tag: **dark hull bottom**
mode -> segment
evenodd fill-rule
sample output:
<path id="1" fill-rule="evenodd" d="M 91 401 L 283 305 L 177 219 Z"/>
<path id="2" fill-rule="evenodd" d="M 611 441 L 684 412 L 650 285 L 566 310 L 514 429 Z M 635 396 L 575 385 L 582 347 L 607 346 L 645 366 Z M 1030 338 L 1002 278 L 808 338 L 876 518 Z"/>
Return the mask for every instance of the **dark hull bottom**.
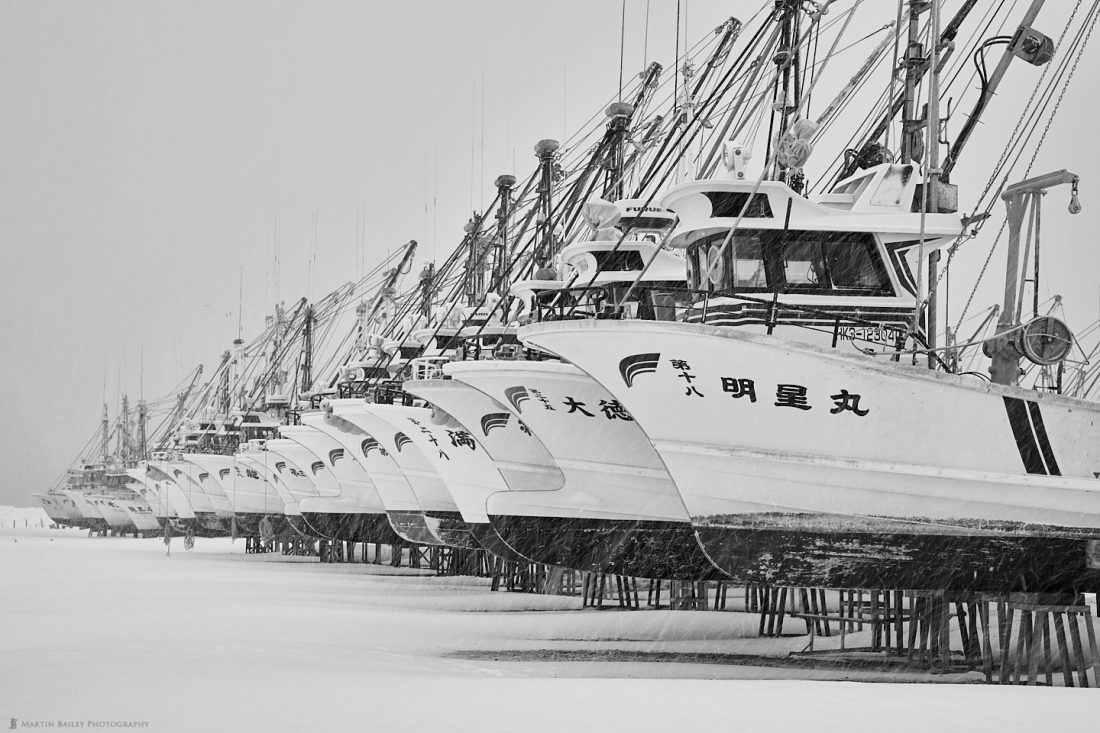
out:
<path id="1" fill-rule="evenodd" d="M 688 522 L 618 520 L 494 515 L 490 517 L 492 526 L 503 541 L 518 552 L 534 561 L 582 571 L 602 572 L 647 578 L 690 580 L 718 579 L 724 577 L 708 560 L 697 542 L 692 526 Z"/>
<path id="2" fill-rule="evenodd" d="M 288 523 L 292 530 L 298 535 L 308 540 L 322 539 L 328 537 L 321 534 L 311 526 L 306 518 L 301 515 L 287 515 Z"/>
<path id="3" fill-rule="evenodd" d="M 212 529 L 207 522 L 200 520 L 197 515 L 195 519 L 179 519 L 171 520 L 164 518 L 157 518 L 164 532 L 167 525 L 171 527 L 171 536 L 183 536 L 190 532 L 196 537 L 210 538 L 230 536 L 229 530 L 219 525 Z"/>
<path id="4" fill-rule="evenodd" d="M 392 528 L 398 536 L 410 543 L 428 545 L 445 545 L 446 543 L 434 533 L 429 526 L 425 516 L 422 512 L 392 511 L 387 513 L 388 520 Z"/>
<path id="5" fill-rule="evenodd" d="M 235 514 L 234 520 L 236 527 L 236 537 L 262 537 L 265 522 L 272 539 L 293 539 L 296 535 L 285 514 L 260 514 L 256 513 L 246 514 Z"/>
<path id="6" fill-rule="evenodd" d="M 302 516 L 304 520 L 301 532 L 316 537 L 348 542 L 358 542 L 388 544 L 401 544 L 402 540 L 393 530 L 386 514 L 305 512 Z"/>
<path id="7" fill-rule="evenodd" d="M 479 546 L 472 533 L 470 527 L 462 518 L 459 512 L 451 512 L 432 511 L 423 513 L 428 525 L 436 536 L 445 544 L 453 547 L 475 549 Z"/>
<path id="8" fill-rule="evenodd" d="M 479 545 L 490 553 L 508 562 L 528 563 L 532 561 L 506 544 L 493 528 L 491 523 L 468 523 L 471 534 Z"/>
<path id="9" fill-rule="evenodd" d="M 1088 540 L 1075 538 L 940 534 L 830 532 L 780 529 L 737 528 L 697 525 L 696 532 L 709 557 L 732 578 L 745 582 L 780 585 L 841 588 L 1059 593 L 1100 589 L 1100 571 L 1087 566 Z"/>
<path id="10" fill-rule="evenodd" d="M 194 523 L 196 534 L 200 536 L 228 536 L 229 530 L 227 524 L 220 519 L 215 513 L 210 512 L 208 513 L 196 513 Z M 204 534 L 199 534 L 200 528 Z"/>

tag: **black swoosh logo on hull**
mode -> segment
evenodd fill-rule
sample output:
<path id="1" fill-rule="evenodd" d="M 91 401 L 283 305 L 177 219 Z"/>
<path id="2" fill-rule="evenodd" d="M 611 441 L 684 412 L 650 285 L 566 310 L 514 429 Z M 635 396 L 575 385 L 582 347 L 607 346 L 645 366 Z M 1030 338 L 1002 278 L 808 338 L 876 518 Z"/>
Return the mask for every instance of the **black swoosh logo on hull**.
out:
<path id="1" fill-rule="evenodd" d="M 321 461 L 316 461 L 311 464 L 311 472 L 315 475 L 325 468 L 325 464 Z"/>
<path id="2" fill-rule="evenodd" d="M 619 368 L 620 374 L 625 384 L 628 388 L 632 386 L 636 377 L 642 374 L 655 372 L 659 363 L 660 353 L 643 353 L 625 357 L 619 362 Z"/>
<path id="3" fill-rule="evenodd" d="M 330 451 L 328 455 L 329 460 L 330 464 L 334 465 L 339 460 L 344 457 L 344 450 L 341 448 L 337 448 Z"/>
<path id="4" fill-rule="evenodd" d="M 405 445 L 411 444 L 411 440 L 408 436 L 403 433 L 399 433 L 395 434 L 395 445 L 398 452 L 400 452 Z"/>
<path id="5" fill-rule="evenodd" d="M 490 413 L 485 415 L 481 418 L 480 422 L 484 435 L 488 436 L 490 430 L 497 428 L 506 426 L 511 413 Z"/>
<path id="6" fill-rule="evenodd" d="M 364 456 L 367 457 L 371 451 L 380 447 L 378 441 L 372 437 L 368 437 L 361 442 L 361 449 Z"/>
<path id="7" fill-rule="evenodd" d="M 528 393 L 524 386 L 516 386 L 505 389 L 504 394 L 509 403 L 513 406 L 517 413 L 522 413 L 520 405 L 525 401 L 531 399 Z"/>
<path id="8" fill-rule="evenodd" d="M 281 473 L 285 470 L 286 466 L 285 461 L 276 461 L 275 468 L 277 472 Z"/>

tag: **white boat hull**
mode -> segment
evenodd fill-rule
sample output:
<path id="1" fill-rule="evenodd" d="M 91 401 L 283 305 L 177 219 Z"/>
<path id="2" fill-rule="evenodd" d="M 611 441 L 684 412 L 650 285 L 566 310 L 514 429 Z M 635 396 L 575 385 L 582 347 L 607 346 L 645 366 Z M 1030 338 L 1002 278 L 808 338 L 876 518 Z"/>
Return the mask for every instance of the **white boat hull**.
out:
<path id="1" fill-rule="evenodd" d="M 296 469 L 313 483 L 319 495 L 305 497 L 298 505 L 304 523 L 303 532 L 316 537 L 356 543 L 377 543 L 392 545 L 400 541 L 389 521 L 384 504 L 373 481 L 340 438 L 339 430 L 332 430 L 318 413 L 303 415 L 304 426 L 283 428 L 283 434 L 289 439 L 268 441 L 268 448 L 273 445 Z M 293 442 L 296 448 L 282 446 L 285 442 Z"/>
<path id="2" fill-rule="evenodd" d="M 663 463 L 636 422 L 597 381 L 572 365 L 550 362 L 508 361 L 455 362 L 444 369 L 455 380 L 475 388 L 510 410 L 546 448 L 564 477 L 560 488 L 552 491 L 515 491 L 491 495 L 487 506 L 492 522 L 506 542 L 528 556 L 535 555 L 542 561 L 567 567 L 645 577 L 705 579 L 717 574 L 695 541 L 687 511 Z"/>
<path id="3" fill-rule="evenodd" d="M 419 470 L 429 469 L 437 475 L 457 506 L 462 519 L 477 545 L 508 561 L 527 562 L 526 558 L 502 540 L 492 528 L 486 510 L 486 502 L 491 494 L 508 491 L 508 487 L 483 447 L 479 445 L 473 434 L 456 421 L 443 425 L 437 424 L 430 409 L 396 405 L 370 405 L 371 412 L 389 423 L 395 432 L 400 430 L 411 439 L 417 450 L 403 449 L 398 456 L 399 464 L 418 455 L 415 459 L 424 461 Z M 408 471 L 412 466 L 403 466 Z"/>
<path id="4" fill-rule="evenodd" d="M 1100 409 L 1092 404 L 870 358 L 715 327 L 635 322 L 545 323 L 525 329 L 521 337 L 579 365 L 608 388 L 634 415 L 667 465 L 708 554 L 728 574 L 742 580 L 851 587 L 962 588 L 985 590 L 1061 590 L 1095 582 L 1090 558 L 1100 527 Z"/>
<path id="5" fill-rule="evenodd" d="M 345 446 L 347 452 L 366 473 L 374 485 L 392 528 L 400 537 L 411 543 L 442 546 L 447 544 L 437 532 L 438 520 L 429 520 L 426 510 L 404 474 L 390 456 L 390 449 L 367 432 L 356 420 L 364 413 L 365 405 L 361 400 L 334 400 L 329 403 L 332 415 L 323 427 L 327 434 L 334 436 Z"/>

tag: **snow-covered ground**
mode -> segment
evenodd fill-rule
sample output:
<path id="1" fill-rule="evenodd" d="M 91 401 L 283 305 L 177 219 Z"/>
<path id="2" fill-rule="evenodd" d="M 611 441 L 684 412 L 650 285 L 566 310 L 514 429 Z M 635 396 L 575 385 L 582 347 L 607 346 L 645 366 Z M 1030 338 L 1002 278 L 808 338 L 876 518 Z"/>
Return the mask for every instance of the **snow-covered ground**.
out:
<path id="1" fill-rule="evenodd" d="M 364 565 L 321 565 L 316 560 L 245 555 L 241 542 L 201 539 L 190 554 L 176 541 L 169 557 L 160 541 L 88 537 L 80 532 L 11 527 L 0 526 L 0 729 L 11 718 L 23 729 L 30 723 L 144 723 L 153 731 L 257 730 L 484 731 L 812 730 L 816 733 L 870 726 L 896 731 L 961 730 L 1047 730 L 1095 721 L 1100 691 L 977 685 L 975 674 L 942 677 L 914 674 L 907 677 L 878 670 L 638 661 L 640 652 L 658 652 L 663 660 L 715 653 L 782 657 L 805 645 L 806 638 L 758 639 L 755 616 L 733 612 L 579 611 L 580 599 L 489 592 L 486 579 L 435 577 L 425 572 Z M 958 684 L 864 684 L 850 680 L 952 681 Z"/>
<path id="2" fill-rule="evenodd" d="M 0 505 L 0 529 L 35 528 L 48 528 L 53 522 L 42 507 L 16 507 Z"/>

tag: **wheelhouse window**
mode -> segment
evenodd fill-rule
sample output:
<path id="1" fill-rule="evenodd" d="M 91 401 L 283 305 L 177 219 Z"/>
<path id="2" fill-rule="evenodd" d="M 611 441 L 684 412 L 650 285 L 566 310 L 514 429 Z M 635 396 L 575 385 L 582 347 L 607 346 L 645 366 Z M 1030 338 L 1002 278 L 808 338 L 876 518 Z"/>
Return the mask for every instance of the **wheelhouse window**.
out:
<path id="1" fill-rule="evenodd" d="M 725 252 L 720 252 L 727 235 L 726 230 L 706 234 L 689 244 L 687 249 L 688 279 L 692 289 L 707 291 L 777 292 L 868 296 L 893 295 L 890 280 L 871 234 L 772 230 L 741 230 L 735 234 Z"/>
<path id="2" fill-rule="evenodd" d="M 645 265 L 641 255 L 637 250 L 622 249 L 616 252 L 595 250 L 591 253 L 596 259 L 598 268 L 602 271 L 639 271 L 644 269 Z"/>
<path id="3" fill-rule="evenodd" d="M 675 288 L 671 284 L 663 289 L 653 289 L 649 291 L 653 313 L 653 320 L 662 321 L 680 321 L 691 306 L 693 299 L 691 294 L 681 288 Z"/>

